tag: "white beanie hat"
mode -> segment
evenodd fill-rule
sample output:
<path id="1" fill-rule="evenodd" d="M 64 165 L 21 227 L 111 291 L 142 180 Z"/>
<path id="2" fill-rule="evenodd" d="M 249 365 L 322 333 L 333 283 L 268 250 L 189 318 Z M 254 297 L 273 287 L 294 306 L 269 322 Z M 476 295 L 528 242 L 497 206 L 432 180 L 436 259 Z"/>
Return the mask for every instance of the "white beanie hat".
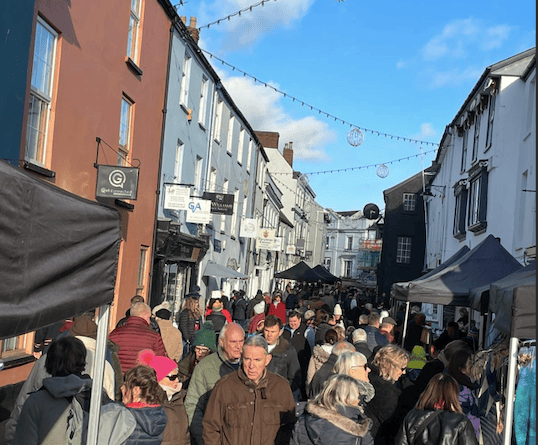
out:
<path id="1" fill-rule="evenodd" d="M 334 315 L 342 315 L 342 310 L 339 304 L 336 304 L 334 308 Z"/>
<path id="2" fill-rule="evenodd" d="M 256 304 L 253 308 L 255 314 L 260 314 L 264 312 L 265 308 L 265 301 L 261 301 L 260 303 Z"/>
<path id="3" fill-rule="evenodd" d="M 381 322 L 384 317 L 388 317 L 389 316 L 389 312 L 385 310 L 383 310 L 383 312 L 382 310 L 380 314 Z"/>

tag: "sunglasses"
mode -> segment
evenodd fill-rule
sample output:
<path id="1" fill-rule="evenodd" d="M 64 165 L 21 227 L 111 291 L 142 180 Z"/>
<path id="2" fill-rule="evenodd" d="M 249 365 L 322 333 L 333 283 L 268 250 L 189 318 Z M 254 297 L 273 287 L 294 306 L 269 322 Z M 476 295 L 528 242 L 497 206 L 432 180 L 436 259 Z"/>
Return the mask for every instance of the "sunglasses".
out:
<path id="1" fill-rule="evenodd" d="M 174 380 L 179 379 L 179 374 L 173 374 L 175 375 L 171 375 L 165 376 L 171 381 L 176 381 Z"/>

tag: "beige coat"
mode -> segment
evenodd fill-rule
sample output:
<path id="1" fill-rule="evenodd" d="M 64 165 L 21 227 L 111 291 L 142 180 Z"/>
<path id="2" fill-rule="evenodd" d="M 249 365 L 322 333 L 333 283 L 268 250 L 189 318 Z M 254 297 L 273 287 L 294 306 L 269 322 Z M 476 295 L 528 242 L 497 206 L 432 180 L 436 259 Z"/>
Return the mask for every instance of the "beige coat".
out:
<path id="1" fill-rule="evenodd" d="M 158 324 L 161 332 L 161 335 L 168 357 L 178 362 L 182 358 L 183 348 L 182 335 L 180 331 L 175 327 L 173 325 L 171 320 L 167 320 L 156 318 Z"/>

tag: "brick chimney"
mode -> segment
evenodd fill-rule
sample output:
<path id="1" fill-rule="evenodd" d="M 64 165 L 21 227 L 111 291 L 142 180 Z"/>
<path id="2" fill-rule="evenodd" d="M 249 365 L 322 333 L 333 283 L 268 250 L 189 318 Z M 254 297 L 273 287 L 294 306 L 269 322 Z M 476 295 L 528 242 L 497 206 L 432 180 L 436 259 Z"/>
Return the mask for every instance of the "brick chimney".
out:
<path id="1" fill-rule="evenodd" d="M 199 29 L 196 28 L 197 21 L 196 17 L 190 17 L 190 22 L 188 26 L 186 24 L 186 16 L 180 16 L 181 21 L 186 25 L 192 37 L 196 44 L 198 44 L 200 33 Z"/>
<path id="2" fill-rule="evenodd" d="M 293 151 L 292 146 L 293 142 L 288 142 L 290 143 L 286 143 L 283 152 L 283 156 L 290 166 L 291 167 L 293 167 Z"/>

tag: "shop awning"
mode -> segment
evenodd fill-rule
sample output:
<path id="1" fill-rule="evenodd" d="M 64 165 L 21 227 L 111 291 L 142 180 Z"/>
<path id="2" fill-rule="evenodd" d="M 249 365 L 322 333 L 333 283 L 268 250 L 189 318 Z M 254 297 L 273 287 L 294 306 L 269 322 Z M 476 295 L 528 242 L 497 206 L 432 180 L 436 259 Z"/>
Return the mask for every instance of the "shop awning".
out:
<path id="1" fill-rule="evenodd" d="M 334 282 L 338 281 L 338 277 L 337 277 L 332 274 L 320 264 L 316 265 L 312 270 L 317 273 L 323 277 L 325 282 L 332 283 L 336 283 Z"/>
<path id="2" fill-rule="evenodd" d="M 324 282 L 325 281 L 324 277 L 318 274 L 303 261 L 300 262 L 288 269 L 281 272 L 275 273 L 275 278 L 280 278 L 293 280 L 298 281 L 315 282 L 320 281 Z"/>
<path id="3" fill-rule="evenodd" d="M 206 266 L 203 276 L 209 276 L 217 278 L 238 278 L 243 279 L 248 278 L 248 276 L 234 270 L 221 265 L 214 262 L 209 262 Z"/>
<path id="4" fill-rule="evenodd" d="M 398 300 L 421 303 L 429 303 L 456 306 L 470 307 L 470 290 L 496 281 L 523 267 L 498 241 L 493 235 L 489 235 L 485 240 L 447 267 L 436 273 L 426 278 L 422 277 L 413 281 L 394 283 L 392 287 L 391 296 Z"/>

